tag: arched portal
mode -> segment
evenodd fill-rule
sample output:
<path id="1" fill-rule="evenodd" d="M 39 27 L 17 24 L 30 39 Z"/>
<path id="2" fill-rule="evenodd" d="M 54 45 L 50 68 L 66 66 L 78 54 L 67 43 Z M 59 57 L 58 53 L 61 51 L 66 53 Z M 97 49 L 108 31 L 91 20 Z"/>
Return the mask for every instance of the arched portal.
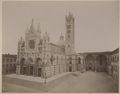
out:
<path id="1" fill-rule="evenodd" d="M 72 65 L 72 58 L 70 56 L 68 60 L 70 65 L 71 63 Z"/>
<path id="2" fill-rule="evenodd" d="M 82 58 L 78 57 L 78 64 L 81 64 L 81 59 Z"/>
<path id="3" fill-rule="evenodd" d="M 102 71 L 103 72 L 107 70 L 107 57 L 103 55 L 98 55 L 97 58 L 97 69 L 96 67 L 97 71 Z"/>
<path id="4" fill-rule="evenodd" d="M 90 70 L 94 71 L 95 69 L 95 60 L 94 56 L 90 55 L 87 55 L 85 59 L 86 66 L 86 70 Z"/>
<path id="5" fill-rule="evenodd" d="M 25 70 L 27 69 L 24 68 L 25 62 L 26 61 L 25 58 L 21 58 L 20 63 L 20 74 L 25 74 Z"/>
<path id="6" fill-rule="evenodd" d="M 80 71 L 81 71 L 82 67 L 81 62 L 81 58 L 79 56 L 77 59 L 77 70 Z"/>
<path id="7" fill-rule="evenodd" d="M 35 67 L 36 74 L 37 76 L 41 76 L 42 74 L 42 69 L 40 65 L 42 64 L 42 59 L 41 58 L 37 58 L 36 61 L 36 69 Z"/>
<path id="8" fill-rule="evenodd" d="M 69 72 L 72 72 L 72 66 L 69 66 Z"/>
<path id="9" fill-rule="evenodd" d="M 42 68 L 38 68 L 38 76 L 42 76 Z"/>
<path id="10" fill-rule="evenodd" d="M 69 57 L 68 60 L 68 71 L 71 72 L 73 71 L 72 61 L 72 57 Z"/>
<path id="11" fill-rule="evenodd" d="M 25 63 L 25 58 L 21 58 L 20 62 L 20 66 L 23 66 Z"/>

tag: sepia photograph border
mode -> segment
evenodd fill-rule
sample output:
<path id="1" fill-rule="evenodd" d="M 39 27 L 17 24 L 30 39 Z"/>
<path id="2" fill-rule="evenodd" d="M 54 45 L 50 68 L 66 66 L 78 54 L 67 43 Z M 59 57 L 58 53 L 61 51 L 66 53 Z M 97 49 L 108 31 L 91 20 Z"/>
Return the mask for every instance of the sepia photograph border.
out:
<path id="1" fill-rule="evenodd" d="M 4 32 L 2 28 L 2 21 L 3 21 L 2 17 L 3 19 L 2 14 L 2 2 L 5 2 L 3 1 L 7 2 L 8 1 L 10 2 L 17 1 L 15 2 L 20 1 L 29 1 L 27 2 L 32 1 L 47 1 L 45 2 L 49 1 L 53 2 L 51 1 L 69 1 L 67 2 L 71 1 L 75 1 L 73 2 L 78 1 L 82 1 L 86 2 L 91 1 L 89 2 L 95 1 L 99 1 L 97 2 L 101 1 L 105 2 L 103 1 L 118 1 L 120 0 L 1 0 L 0 3 L 0 32 L 1 30 L 0 35 L 0 54 L 1 52 L 0 61 L 0 65 L 1 63 L 0 68 L 0 77 L 1 75 L 0 80 L 0 87 L 1 93 L 8 94 L 8 93 L 12 93 L 13 92 L 5 92 L 7 93 L 3 92 L 2 91 L 2 41 L 3 43 L 2 38 L 2 32 Z M 119 78 L 120 80 L 120 63 L 119 65 Z M 106 93 L 94 93 L 97 94 L 108 94 Z M 93 94 L 91 93 L 80 93 L 83 94 Z M 51 94 L 49 93 L 40 93 L 43 94 Z M 61 94 L 69 94 L 67 93 L 58 93 Z M 119 16 L 120 14 L 120 6 L 119 8 Z M 120 21 L 120 15 L 119 17 L 119 23 Z M 119 26 L 119 32 L 120 30 L 120 24 Z M 119 54 L 119 60 L 120 58 L 120 52 Z M 118 94 L 120 91 L 120 86 L 119 87 L 119 91 Z M 20 94 L 18 93 L 13 93 L 15 94 Z M 120 81 L 119 80 L 119 85 L 120 85 Z M 26 94 L 28 93 L 24 93 L 22 94 Z M 34 94 L 36 93 L 32 93 L 30 94 Z M 72 93 L 70 94 L 74 94 L 76 93 Z M 119 45 L 120 47 L 120 42 Z M 120 36 L 120 32 L 119 35 Z M 119 38 L 120 41 L 120 37 Z M 120 2 L 119 3 L 120 5 Z"/>

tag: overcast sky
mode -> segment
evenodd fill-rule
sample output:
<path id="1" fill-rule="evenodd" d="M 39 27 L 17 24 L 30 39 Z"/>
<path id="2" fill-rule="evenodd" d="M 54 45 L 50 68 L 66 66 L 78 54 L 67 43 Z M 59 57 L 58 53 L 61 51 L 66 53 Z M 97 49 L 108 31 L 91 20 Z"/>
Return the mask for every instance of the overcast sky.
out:
<path id="1" fill-rule="evenodd" d="M 58 40 L 61 33 L 65 34 L 65 17 L 68 13 L 69 11 L 74 14 L 75 20 L 75 48 L 76 52 L 85 52 L 98 51 L 96 52 L 105 51 L 109 51 L 113 50 L 117 48 L 119 44 L 118 41 L 119 37 L 118 16 L 118 2 L 97 2 L 93 1 L 89 2 L 61 2 L 17 2 L 13 1 L 15 2 L 3 2 L 3 10 L 2 15 L 3 13 L 3 29 L 3 39 L 2 45 L 3 49 L 3 53 L 7 53 L 16 54 L 17 52 L 17 45 L 18 41 L 21 36 L 24 38 L 26 29 L 30 26 L 33 17 L 34 21 L 34 25 L 36 29 L 38 24 L 40 22 L 42 34 L 46 31 L 49 33 L 51 42 L 55 43 Z"/>

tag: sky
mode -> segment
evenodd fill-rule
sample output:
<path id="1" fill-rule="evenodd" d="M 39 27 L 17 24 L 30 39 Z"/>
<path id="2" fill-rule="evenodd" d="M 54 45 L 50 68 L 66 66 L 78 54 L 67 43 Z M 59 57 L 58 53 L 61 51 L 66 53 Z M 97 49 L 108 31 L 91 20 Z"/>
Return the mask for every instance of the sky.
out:
<path id="1" fill-rule="evenodd" d="M 17 54 L 17 47 L 18 41 L 22 35 L 23 38 L 25 38 L 25 33 L 27 28 L 29 28 L 33 18 L 34 20 L 34 25 L 37 30 L 38 23 L 39 24 L 40 22 L 40 26 L 42 34 L 47 31 L 50 37 L 50 41 L 54 43 L 58 41 L 62 31 L 63 36 L 64 35 L 66 31 L 65 26 L 65 16 L 70 12 L 74 15 L 75 21 L 75 50 L 77 53 L 84 52 L 96 52 L 107 51 L 111 51 L 119 47 L 119 23 L 118 25 L 119 20 L 119 13 L 118 2 L 108 1 L 85 1 L 87 2 L 79 1 L 72 2 L 59 1 L 55 2 L 55 1 L 48 2 L 42 1 L 20 1 L 22 2 L 15 1 L 11 2 L 7 1 L 4 1 L 2 5 L 2 53 L 6 53 Z"/>

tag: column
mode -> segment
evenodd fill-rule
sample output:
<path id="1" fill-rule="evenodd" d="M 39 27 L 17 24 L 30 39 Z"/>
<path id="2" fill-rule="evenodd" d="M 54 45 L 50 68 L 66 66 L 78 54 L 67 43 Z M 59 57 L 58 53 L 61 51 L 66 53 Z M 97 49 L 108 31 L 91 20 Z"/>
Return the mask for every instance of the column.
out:
<path id="1" fill-rule="evenodd" d="M 95 60 L 95 72 L 97 72 L 97 56 L 94 56 Z"/>
<path id="2" fill-rule="evenodd" d="M 83 70 L 86 71 L 86 67 L 85 56 L 83 56 L 82 61 L 83 66 Z"/>
<path id="3" fill-rule="evenodd" d="M 16 68 L 16 74 L 20 75 L 20 65 L 17 65 Z"/>
<path id="4" fill-rule="evenodd" d="M 33 76 L 36 76 L 36 67 L 34 63 L 33 68 Z"/>
<path id="5" fill-rule="evenodd" d="M 30 75 L 30 65 L 28 65 L 28 75 Z"/>
<path id="6" fill-rule="evenodd" d="M 84 59 L 85 58 L 81 57 L 81 72 L 85 71 L 84 70 Z"/>

